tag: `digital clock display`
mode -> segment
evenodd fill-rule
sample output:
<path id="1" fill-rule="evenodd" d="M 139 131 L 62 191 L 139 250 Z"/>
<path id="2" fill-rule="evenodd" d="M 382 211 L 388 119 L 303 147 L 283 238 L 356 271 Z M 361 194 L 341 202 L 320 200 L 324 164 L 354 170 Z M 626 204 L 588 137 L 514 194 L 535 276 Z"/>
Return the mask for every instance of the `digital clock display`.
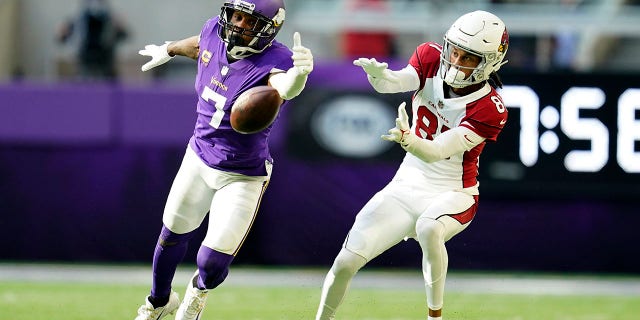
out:
<path id="1" fill-rule="evenodd" d="M 496 143 L 488 146 L 481 158 L 481 185 L 485 182 L 490 194 L 509 194 L 527 197 L 583 197 L 601 196 L 609 198 L 630 198 L 640 195 L 640 77 L 631 75 L 560 74 L 556 75 L 511 75 L 502 77 L 506 85 L 500 92 L 509 111 L 509 121 Z"/>

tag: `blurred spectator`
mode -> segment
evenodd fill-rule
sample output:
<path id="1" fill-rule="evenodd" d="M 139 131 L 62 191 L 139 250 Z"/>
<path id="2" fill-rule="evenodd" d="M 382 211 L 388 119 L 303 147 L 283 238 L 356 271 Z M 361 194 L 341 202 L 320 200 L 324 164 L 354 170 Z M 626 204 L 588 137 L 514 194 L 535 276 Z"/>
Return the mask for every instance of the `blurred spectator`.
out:
<path id="1" fill-rule="evenodd" d="M 575 58 L 577 53 L 579 37 L 577 33 L 569 30 L 561 29 L 554 34 L 552 40 L 552 57 L 551 62 L 553 69 L 568 71 L 573 70 L 575 66 Z"/>
<path id="2" fill-rule="evenodd" d="M 76 62 L 80 79 L 87 80 L 94 80 L 98 79 L 111 80 L 117 80 L 116 55 L 116 46 L 128 37 L 128 31 L 122 20 L 113 13 L 107 0 L 82 0 L 82 8 L 78 15 L 66 21 L 61 25 L 57 35 L 57 40 L 61 43 L 66 43 L 75 38 L 76 52 Z"/>
<path id="3" fill-rule="evenodd" d="M 535 71 L 537 67 L 536 54 L 538 38 L 536 36 L 516 35 L 510 36 L 510 46 L 506 58 L 509 62 L 501 69 L 507 72 L 516 70 L 519 71 Z"/>
<path id="4" fill-rule="evenodd" d="M 552 37 L 552 44 L 551 67 L 556 70 L 570 71 L 575 69 L 576 57 L 578 50 L 579 40 L 579 35 L 576 31 L 571 29 L 566 23 L 558 23 L 558 29 Z M 571 13 L 575 13 L 578 8 L 582 3 L 582 0 L 561 0 L 559 4 L 561 10 Z"/>
<path id="5" fill-rule="evenodd" d="M 343 56 L 349 59 L 353 59 L 363 57 L 377 58 L 381 59 L 392 57 L 396 54 L 395 35 L 391 31 L 383 30 L 368 30 L 360 28 L 348 28 L 341 33 L 341 44 Z M 353 16 L 363 14 L 369 14 L 380 19 L 380 21 L 387 20 L 386 15 L 389 9 L 387 1 L 383 0 L 348 0 L 346 3 L 346 10 Z"/>

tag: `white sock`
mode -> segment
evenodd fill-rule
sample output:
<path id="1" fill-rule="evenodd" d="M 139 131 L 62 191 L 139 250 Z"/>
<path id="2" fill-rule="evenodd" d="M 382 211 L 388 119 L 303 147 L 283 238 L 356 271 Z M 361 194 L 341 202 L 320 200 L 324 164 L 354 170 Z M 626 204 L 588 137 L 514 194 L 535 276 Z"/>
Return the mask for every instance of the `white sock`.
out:
<path id="1" fill-rule="evenodd" d="M 442 320 L 442 317 L 434 317 L 428 316 L 427 320 Z"/>

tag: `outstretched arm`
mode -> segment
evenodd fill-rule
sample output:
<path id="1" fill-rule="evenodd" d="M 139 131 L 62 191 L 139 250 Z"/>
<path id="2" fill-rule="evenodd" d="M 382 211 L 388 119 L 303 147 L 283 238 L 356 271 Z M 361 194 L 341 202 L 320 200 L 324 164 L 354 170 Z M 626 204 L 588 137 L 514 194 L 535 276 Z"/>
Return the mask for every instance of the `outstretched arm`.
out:
<path id="1" fill-rule="evenodd" d="M 153 44 L 146 45 L 145 48 L 139 51 L 140 55 L 152 57 L 150 58 L 152 59 L 141 67 L 141 71 L 146 71 L 163 64 L 167 62 L 176 55 L 184 56 L 196 60 L 199 53 L 199 36 L 193 36 L 182 40 L 174 41 L 167 41 L 162 45 L 158 46 Z"/>
<path id="2" fill-rule="evenodd" d="M 354 65 L 362 67 L 365 72 L 370 83 L 375 90 L 380 93 L 394 93 L 412 91 L 419 89 L 420 81 L 416 70 L 410 65 L 408 65 L 403 69 L 395 71 L 388 69 L 388 64 L 384 62 L 379 62 L 374 58 L 370 59 L 366 58 L 360 58 L 353 61 Z"/>
<path id="3" fill-rule="evenodd" d="M 180 56 L 184 56 L 196 60 L 198 56 L 199 52 L 199 36 L 193 36 L 182 40 L 174 41 L 169 43 L 167 49 L 169 56 L 173 57 L 177 55 Z"/>

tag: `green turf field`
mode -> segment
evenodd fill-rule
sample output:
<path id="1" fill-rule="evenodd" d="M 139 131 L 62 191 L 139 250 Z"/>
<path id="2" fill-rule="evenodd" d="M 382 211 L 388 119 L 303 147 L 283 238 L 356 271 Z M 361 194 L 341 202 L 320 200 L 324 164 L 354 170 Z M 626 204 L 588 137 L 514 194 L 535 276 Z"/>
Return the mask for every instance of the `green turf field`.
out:
<path id="1" fill-rule="evenodd" d="M 67 320 L 134 319 L 137 308 L 148 291 L 147 285 L 22 282 L 2 281 L 0 285 L 0 320 L 44 320 L 63 319 Z M 637 319 L 640 314 L 640 296 L 604 296 L 501 294 L 475 294 L 458 292 L 445 295 L 445 319 L 490 320 L 580 320 L 626 320 Z M 224 285 L 210 295 L 203 319 L 253 319 L 258 320 L 313 319 L 320 291 L 315 288 L 281 287 L 237 287 Z M 350 320 L 363 319 L 425 319 L 424 294 L 418 290 L 382 289 L 371 289 L 353 288 L 338 313 L 340 319 Z"/>
<path id="2" fill-rule="evenodd" d="M 640 278 L 636 276 L 505 273 L 472 273 L 450 272 L 447 279 L 444 315 L 446 320 L 636 320 L 640 314 Z M 0 263 L 0 320 L 90 320 L 133 319 L 150 288 L 150 266 L 25 264 Z M 235 267 L 222 285 L 210 294 L 202 320 L 262 320 L 313 319 L 319 299 L 321 285 L 327 269 L 250 268 Z M 426 319 L 425 295 L 420 270 L 378 270 L 365 268 L 358 273 L 352 283 L 352 287 L 338 313 L 339 320 L 410 319 Z M 174 289 L 181 295 L 196 266 L 179 267 L 174 280 Z"/>

